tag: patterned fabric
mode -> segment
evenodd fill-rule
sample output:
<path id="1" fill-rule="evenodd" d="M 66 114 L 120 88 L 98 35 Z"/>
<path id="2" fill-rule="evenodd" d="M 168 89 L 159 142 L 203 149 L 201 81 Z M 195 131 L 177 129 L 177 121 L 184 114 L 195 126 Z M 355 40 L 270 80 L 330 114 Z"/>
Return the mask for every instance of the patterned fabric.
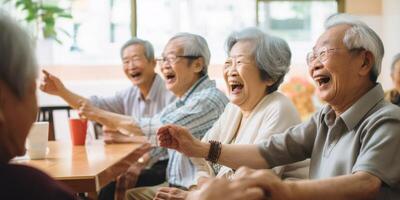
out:
<path id="1" fill-rule="evenodd" d="M 209 130 L 222 113 L 228 101 L 227 97 L 219 90 L 216 87 L 215 81 L 210 80 L 208 76 L 204 76 L 193 85 L 184 96 L 169 105 L 159 114 L 152 118 L 142 119 L 140 123 L 143 131 L 148 136 L 155 135 L 157 129 L 164 124 L 174 124 L 186 127 L 193 136 L 201 139 L 208 130 Z M 193 184 L 195 170 L 193 164 L 189 159 L 178 152 L 172 150 L 168 150 L 169 162 L 167 169 L 167 179 L 170 184 L 187 187 Z M 152 157 L 157 157 L 168 158 L 168 157 L 161 154 L 162 153 L 159 149 L 152 152 Z"/>

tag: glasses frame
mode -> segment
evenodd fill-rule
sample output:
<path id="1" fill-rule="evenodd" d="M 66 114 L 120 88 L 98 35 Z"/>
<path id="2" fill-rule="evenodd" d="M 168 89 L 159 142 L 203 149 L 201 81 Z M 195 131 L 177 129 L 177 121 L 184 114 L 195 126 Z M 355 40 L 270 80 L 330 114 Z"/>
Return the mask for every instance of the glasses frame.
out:
<path id="1" fill-rule="evenodd" d="M 159 65 L 163 65 L 167 63 L 171 65 L 176 64 L 179 60 L 179 58 L 184 58 L 192 60 L 197 59 L 203 56 L 186 55 L 178 55 L 170 54 L 168 59 L 168 56 L 158 58 L 155 60 L 161 64 Z M 174 56 L 173 58 L 171 57 Z"/>
<path id="2" fill-rule="evenodd" d="M 350 52 L 359 51 L 363 51 L 367 49 L 360 47 L 348 49 L 344 48 L 334 48 L 322 47 L 318 54 L 317 55 L 312 51 L 308 53 L 307 52 L 306 62 L 309 67 L 315 60 L 317 60 L 321 63 L 323 63 L 328 60 L 330 52 L 331 52 L 344 49 L 344 50 L 348 50 Z"/>

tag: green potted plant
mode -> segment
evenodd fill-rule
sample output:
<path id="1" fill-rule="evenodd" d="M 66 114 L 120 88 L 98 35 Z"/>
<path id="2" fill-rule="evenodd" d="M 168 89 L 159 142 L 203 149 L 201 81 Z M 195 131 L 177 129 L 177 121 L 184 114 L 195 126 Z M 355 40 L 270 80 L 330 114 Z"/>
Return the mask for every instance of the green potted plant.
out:
<path id="1" fill-rule="evenodd" d="M 62 29 L 56 27 L 57 20 L 62 18 L 67 19 L 71 19 L 72 17 L 70 13 L 70 10 L 59 7 L 56 3 L 48 3 L 47 1 L 39 0 L 4 0 L 5 3 L 9 2 L 13 4 L 17 10 L 20 10 L 24 15 L 24 20 L 29 24 L 34 24 L 35 28 L 35 37 L 37 38 L 41 36 L 45 39 L 53 39 L 59 43 L 61 43 L 57 36 L 57 31 L 61 31 L 68 35 L 70 35 Z"/>

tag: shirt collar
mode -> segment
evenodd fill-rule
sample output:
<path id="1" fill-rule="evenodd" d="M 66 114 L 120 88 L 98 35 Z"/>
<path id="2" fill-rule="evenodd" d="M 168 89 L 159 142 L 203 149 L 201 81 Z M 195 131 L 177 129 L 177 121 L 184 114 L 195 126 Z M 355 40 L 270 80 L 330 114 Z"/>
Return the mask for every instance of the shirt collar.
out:
<path id="1" fill-rule="evenodd" d="M 138 100 L 152 101 L 157 99 L 157 88 L 161 85 L 159 84 L 163 84 L 161 78 L 158 74 L 155 74 L 155 76 L 149 92 L 149 93 L 145 99 L 143 99 L 141 95 L 140 90 L 137 91 L 139 91 Z"/>
<path id="2" fill-rule="evenodd" d="M 187 99 L 191 96 L 191 94 L 197 91 L 199 91 L 205 88 L 209 87 L 209 85 L 213 83 L 211 82 L 213 81 L 209 80 L 208 75 L 206 75 L 202 77 L 194 84 L 193 85 L 182 97 L 178 99 L 177 103 L 180 104 L 184 104 Z"/>
<path id="3" fill-rule="evenodd" d="M 341 117 L 349 130 L 353 129 L 359 122 L 367 113 L 370 110 L 379 102 L 384 98 L 384 92 L 381 85 L 377 84 L 370 90 L 359 99 L 348 109 L 341 115 Z"/>

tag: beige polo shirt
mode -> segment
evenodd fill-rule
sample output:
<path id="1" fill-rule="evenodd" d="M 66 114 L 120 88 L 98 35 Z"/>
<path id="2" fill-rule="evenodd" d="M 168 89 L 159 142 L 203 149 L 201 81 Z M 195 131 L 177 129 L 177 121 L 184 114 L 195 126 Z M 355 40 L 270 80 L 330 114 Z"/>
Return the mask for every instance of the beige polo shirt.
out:
<path id="1" fill-rule="evenodd" d="M 319 111 L 308 121 L 289 129 L 283 134 L 271 136 L 271 140 L 260 145 L 260 150 L 265 159 L 272 167 L 311 158 L 310 171 L 310 179 L 320 179 L 349 174 L 359 171 L 363 171 L 371 173 L 380 178 L 383 182 L 381 190 L 378 199 L 400 199 L 400 108 L 384 100 L 384 93 L 380 84 L 378 84 L 369 91 L 340 116 L 336 118 L 333 110 L 327 105 Z"/>

